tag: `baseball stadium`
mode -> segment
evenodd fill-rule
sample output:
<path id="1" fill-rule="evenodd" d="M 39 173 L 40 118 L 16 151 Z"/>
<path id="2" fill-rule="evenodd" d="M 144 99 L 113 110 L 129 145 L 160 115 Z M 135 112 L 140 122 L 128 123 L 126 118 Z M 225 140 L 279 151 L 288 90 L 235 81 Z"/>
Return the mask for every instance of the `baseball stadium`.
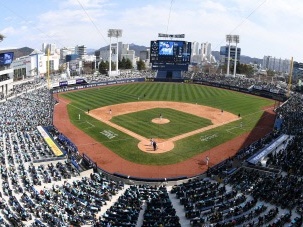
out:
<path id="1" fill-rule="evenodd" d="M 68 48 L 62 48 L 62 58 L 56 51 L 55 44 L 43 44 L 41 53 L 35 50 L 26 56 L 13 57 L 21 50 L 6 50 L 0 53 L 0 205 L 0 226 L 61 227 L 212 227 L 301 227 L 303 222 L 303 109 L 302 80 L 292 81 L 293 60 L 279 60 L 279 66 L 290 67 L 289 78 L 284 77 L 282 82 L 274 73 L 270 76 L 236 74 L 241 53 L 238 35 L 226 35 L 227 45 L 220 50 L 226 62 L 215 65 L 209 42 L 201 44 L 185 41 L 185 34 L 158 33 L 159 40 L 150 40 L 150 48 L 140 52 L 147 62 L 137 60 L 134 50 L 129 50 L 129 46 L 118 41 L 122 34 L 122 29 L 108 29 L 109 45 L 96 51 L 92 61 L 87 61 L 86 47 L 78 44 L 72 51 Z M 297 62 L 297 73 L 302 72 L 302 66 Z M 118 68 L 122 61 L 125 67 L 130 62 L 130 67 Z M 253 71 L 252 66 L 240 66 Z M 84 68 L 89 68 L 91 73 L 84 73 Z M 118 42 L 112 45 L 112 38 L 116 38 Z M 71 6 L 72 1 L 61 6 Z M 268 65 L 272 58 L 268 55 L 267 60 Z M 234 63 L 232 75 L 230 62 Z M 0 34 L 0 41 L 6 38 Z M 221 73 L 225 66 L 227 73 Z"/>
<path id="2" fill-rule="evenodd" d="M 0 227 L 302 227 L 303 223 L 303 68 L 300 41 L 301 1 L 237 1 L 136 1 L 94 0 L 16 1 L 1 1 L 0 62 Z"/>
<path id="3" fill-rule="evenodd" d="M 10 78 L 12 88 L 2 85 L 2 91 L 6 90 L 6 95 L 1 96 L 0 111 L 1 132 L 0 153 L 1 162 L 0 197 L 0 226 L 90 226 L 99 227 L 130 226 L 185 227 L 216 226 L 220 227 L 239 226 L 301 226 L 303 206 L 302 155 L 302 95 L 295 91 L 252 78 L 189 71 L 191 48 L 191 42 L 155 40 L 151 42 L 151 69 L 146 71 L 125 72 L 94 75 L 72 76 L 68 78 L 32 78 L 15 82 Z M 3 79 L 8 78 L 7 74 L 3 74 Z"/>

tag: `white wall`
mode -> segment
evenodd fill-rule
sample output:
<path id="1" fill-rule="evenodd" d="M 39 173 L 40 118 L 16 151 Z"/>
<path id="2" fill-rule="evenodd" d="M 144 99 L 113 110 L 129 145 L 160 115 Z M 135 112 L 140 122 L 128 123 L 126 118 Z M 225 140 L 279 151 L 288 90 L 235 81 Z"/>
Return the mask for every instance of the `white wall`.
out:
<path id="1" fill-rule="evenodd" d="M 32 56 L 27 56 L 21 57 L 13 61 L 11 65 L 12 70 L 25 68 L 26 70 L 26 76 L 35 76 L 36 74 L 37 73 L 33 70 L 37 67 L 37 55 L 30 55 Z M 47 62 L 48 58 L 46 55 L 38 54 L 38 70 L 41 76 L 42 75 L 46 75 L 47 71 Z M 54 62 L 54 70 L 58 70 L 59 68 L 59 64 L 60 56 L 58 55 L 50 55 L 49 58 L 50 62 L 52 59 Z M 11 79 L 13 76 L 13 71 L 10 75 Z"/>

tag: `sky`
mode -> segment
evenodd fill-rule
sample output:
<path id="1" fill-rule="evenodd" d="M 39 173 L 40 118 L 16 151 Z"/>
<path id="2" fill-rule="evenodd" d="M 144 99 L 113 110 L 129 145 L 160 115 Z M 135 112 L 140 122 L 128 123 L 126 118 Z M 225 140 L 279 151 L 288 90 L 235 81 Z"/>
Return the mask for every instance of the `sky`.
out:
<path id="1" fill-rule="evenodd" d="M 0 44 L 0 49 L 27 47 L 40 50 L 43 43 L 55 43 L 58 48 L 84 45 L 88 48 L 97 49 L 110 43 L 107 33 L 108 29 L 123 29 L 122 37 L 118 39 L 124 43 L 142 45 L 149 47 L 150 41 L 160 39 L 157 33 L 180 34 L 185 34 L 185 41 L 208 42 L 212 44 L 212 50 L 219 51 L 221 46 L 226 45 L 226 34 L 240 35 L 240 41 L 238 45 L 241 49 L 241 54 L 252 57 L 262 58 L 266 55 L 289 60 L 292 56 L 295 61 L 303 62 L 303 31 L 301 24 L 303 20 L 303 0 L 169 0 L 28 0 L 24 1 L 18 0 L 0 1 L 1 16 L 0 25 L 0 33 L 6 37 Z M 117 41 L 113 38 L 112 42 Z"/>

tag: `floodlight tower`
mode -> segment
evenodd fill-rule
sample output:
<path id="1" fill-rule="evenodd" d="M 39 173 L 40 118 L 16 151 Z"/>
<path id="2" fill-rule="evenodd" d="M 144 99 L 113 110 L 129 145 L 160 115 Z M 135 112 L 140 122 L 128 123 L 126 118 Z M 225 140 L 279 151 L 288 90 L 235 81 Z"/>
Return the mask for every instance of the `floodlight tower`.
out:
<path id="1" fill-rule="evenodd" d="M 230 69 L 229 71 L 230 63 L 230 45 L 233 40 L 232 35 L 226 35 L 226 42 L 228 42 L 228 56 L 227 69 L 227 73 L 225 74 L 229 75 L 229 73 Z"/>
<path id="2" fill-rule="evenodd" d="M 109 29 L 108 32 L 108 37 L 110 38 L 109 55 L 109 76 L 111 76 L 111 53 L 112 55 L 111 46 L 111 39 L 112 37 L 116 37 L 117 41 L 116 52 L 116 73 L 118 76 L 118 38 L 121 37 L 122 37 L 122 30 L 120 29 Z"/>
<path id="3" fill-rule="evenodd" d="M 290 92 L 292 81 L 293 67 L 293 57 L 291 57 L 290 70 L 289 75 L 288 86 L 287 93 L 287 97 L 290 97 Z"/>
<path id="4" fill-rule="evenodd" d="M 1 33 L 0 36 L 0 42 L 2 42 L 5 37 L 5 35 L 4 37 Z"/>
<path id="5" fill-rule="evenodd" d="M 237 59 L 237 44 L 239 43 L 240 39 L 239 40 L 239 35 L 233 35 L 232 38 L 234 43 L 236 43 L 235 54 L 234 64 L 234 68 L 233 77 L 237 76 L 236 75 L 236 71 Z"/>

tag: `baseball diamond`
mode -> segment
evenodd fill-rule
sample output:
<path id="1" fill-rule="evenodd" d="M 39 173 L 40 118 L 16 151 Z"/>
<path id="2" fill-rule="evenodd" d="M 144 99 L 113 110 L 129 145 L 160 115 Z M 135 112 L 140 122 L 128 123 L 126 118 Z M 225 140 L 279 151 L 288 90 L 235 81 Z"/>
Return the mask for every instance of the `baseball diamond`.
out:
<path id="1" fill-rule="evenodd" d="M 158 108 L 169 108 L 181 111 L 184 111 L 191 114 L 209 119 L 213 124 L 205 127 L 204 127 L 166 139 L 167 140 L 159 138 L 156 141 L 160 141 L 159 148 L 156 153 L 162 153 L 170 151 L 174 148 L 174 142 L 179 140 L 208 130 L 240 119 L 239 117 L 233 114 L 226 112 L 222 115 L 219 109 L 194 104 L 174 102 L 160 101 L 147 101 L 143 102 L 134 102 L 122 104 L 117 104 L 111 107 L 114 111 L 116 116 L 123 115 L 127 113 L 136 112 L 143 110 L 149 110 L 155 107 Z M 93 110 L 90 115 L 99 120 L 117 129 L 126 133 L 139 140 L 138 146 L 141 151 L 153 153 L 149 146 L 146 146 L 150 143 L 148 138 L 143 137 L 114 123 L 110 121 L 114 115 L 109 115 L 105 112 L 107 107 L 104 107 Z M 169 119 L 162 119 L 156 118 L 151 121 L 157 124 L 161 124 L 162 120 L 165 122 L 169 121 Z"/>

